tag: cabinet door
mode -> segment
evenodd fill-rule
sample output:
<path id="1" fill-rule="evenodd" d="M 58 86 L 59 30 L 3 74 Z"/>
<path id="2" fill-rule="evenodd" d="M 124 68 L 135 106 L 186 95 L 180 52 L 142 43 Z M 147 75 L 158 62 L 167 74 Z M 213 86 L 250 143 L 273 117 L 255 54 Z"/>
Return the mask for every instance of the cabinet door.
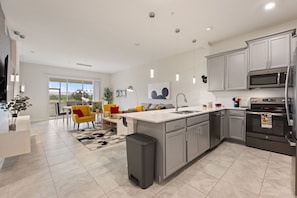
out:
<path id="1" fill-rule="evenodd" d="M 274 68 L 287 66 L 290 65 L 290 35 L 286 34 L 288 35 L 283 35 L 279 36 L 269 39 L 269 57 L 268 55 L 269 60 L 269 64 L 270 68 Z"/>
<path id="2" fill-rule="evenodd" d="M 230 54 L 226 55 L 226 71 L 227 75 L 226 84 L 226 89 L 229 90 L 238 90 L 247 89 L 247 50 L 243 50 L 235 52 L 234 52 Z"/>
<path id="3" fill-rule="evenodd" d="M 245 118 L 243 117 L 229 116 L 229 137 L 235 139 L 245 141 L 245 130 L 246 132 L 245 125 Z"/>
<path id="4" fill-rule="evenodd" d="M 268 65 L 268 40 L 261 40 L 259 41 L 250 42 L 249 45 L 249 71 L 259 70 L 264 69 L 266 69 Z"/>
<path id="5" fill-rule="evenodd" d="M 199 155 L 198 150 L 198 139 L 199 125 L 193 125 L 195 126 L 188 127 L 187 130 L 187 161 L 189 162 L 194 159 Z"/>
<path id="6" fill-rule="evenodd" d="M 209 149 L 210 148 L 210 144 L 209 127 L 209 121 L 205 122 L 204 122 L 200 124 L 199 123 L 198 140 L 198 155 L 202 154 L 203 153 Z"/>
<path id="7" fill-rule="evenodd" d="M 222 56 L 212 57 L 213 58 L 208 58 L 207 62 L 207 66 L 208 84 L 208 90 L 211 91 L 215 91 L 224 90 L 225 86 L 224 87 L 225 77 L 225 57 L 223 54 Z"/>
<path id="8" fill-rule="evenodd" d="M 177 131 L 171 132 L 166 134 L 166 154 L 165 152 L 166 158 L 165 164 L 166 168 L 165 175 L 168 176 L 186 164 L 186 148 L 185 129 L 182 129 Z"/>

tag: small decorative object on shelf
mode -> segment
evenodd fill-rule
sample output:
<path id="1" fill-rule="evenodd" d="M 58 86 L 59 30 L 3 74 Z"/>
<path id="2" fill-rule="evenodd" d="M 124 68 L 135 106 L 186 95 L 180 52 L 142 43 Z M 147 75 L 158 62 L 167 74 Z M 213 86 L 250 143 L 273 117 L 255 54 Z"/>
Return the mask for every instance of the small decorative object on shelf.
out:
<path id="1" fill-rule="evenodd" d="M 9 130 L 16 130 L 16 120 L 18 116 L 21 111 L 24 111 L 29 107 L 33 105 L 28 102 L 28 101 L 30 98 L 21 94 L 20 94 L 16 96 L 7 103 L 6 108 L 10 113 Z"/>

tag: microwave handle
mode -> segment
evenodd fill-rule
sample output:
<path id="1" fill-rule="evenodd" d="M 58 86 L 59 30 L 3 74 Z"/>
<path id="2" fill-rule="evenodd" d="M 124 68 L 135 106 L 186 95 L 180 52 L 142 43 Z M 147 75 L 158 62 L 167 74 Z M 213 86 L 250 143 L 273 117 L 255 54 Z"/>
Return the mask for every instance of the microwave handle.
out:
<path id="1" fill-rule="evenodd" d="M 281 75 L 279 71 L 277 74 L 277 84 L 280 85 L 280 77 Z"/>
<path id="2" fill-rule="evenodd" d="M 288 102 L 288 88 L 290 69 L 290 65 L 288 65 L 287 70 L 285 82 L 285 106 L 287 118 L 288 126 L 293 126 L 293 120 L 290 119 L 289 111 Z"/>

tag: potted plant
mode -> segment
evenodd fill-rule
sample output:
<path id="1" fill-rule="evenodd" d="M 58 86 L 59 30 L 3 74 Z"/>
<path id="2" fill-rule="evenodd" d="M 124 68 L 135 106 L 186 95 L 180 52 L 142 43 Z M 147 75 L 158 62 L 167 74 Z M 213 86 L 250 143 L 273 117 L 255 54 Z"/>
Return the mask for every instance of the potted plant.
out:
<path id="1" fill-rule="evenodd" d="M 21 94 L 17 95 L 6 104 L 6 109 L 10 112 L 11 116 L 9 128 L 11 130 L 15 130 L 16 126 L 16 119 L 19 114 L 21 111 L 25 111 L 28 107 L 32 106 L 32 104 L 30 104 L 28 100 L 30 99 L 30 98 Z"/>
<path id="2" fill-rule="evenodd" d="M 109 103 L 107 104 L 112 104 L 113 96 L 113 92 L 108 88 L 104 88 L 103 100 L 107 101 Z"/>

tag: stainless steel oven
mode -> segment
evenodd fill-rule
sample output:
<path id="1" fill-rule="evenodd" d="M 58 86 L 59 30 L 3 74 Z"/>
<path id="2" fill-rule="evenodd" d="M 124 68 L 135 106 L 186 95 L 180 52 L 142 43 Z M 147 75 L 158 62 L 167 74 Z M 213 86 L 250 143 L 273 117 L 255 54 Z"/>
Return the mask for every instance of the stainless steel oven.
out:
<path id="1" fill-rule="evenodd" d="M 272 151 L 289 155 L 295 155 L 295 150 L 288 142 L 287 138 L 290 134 L 291 128 L 288 124 L 285 103 L 285 98 L 251 98 L 250 102 L 251 104 L 251 108 L 247 110 L 246 117 L 246 145 L 249 146 L 271 151 Z M 291 103 L 289 99 L 289 107 L 291 107 Z M 291 111 L 289 115 L 291 116 Z"/>

